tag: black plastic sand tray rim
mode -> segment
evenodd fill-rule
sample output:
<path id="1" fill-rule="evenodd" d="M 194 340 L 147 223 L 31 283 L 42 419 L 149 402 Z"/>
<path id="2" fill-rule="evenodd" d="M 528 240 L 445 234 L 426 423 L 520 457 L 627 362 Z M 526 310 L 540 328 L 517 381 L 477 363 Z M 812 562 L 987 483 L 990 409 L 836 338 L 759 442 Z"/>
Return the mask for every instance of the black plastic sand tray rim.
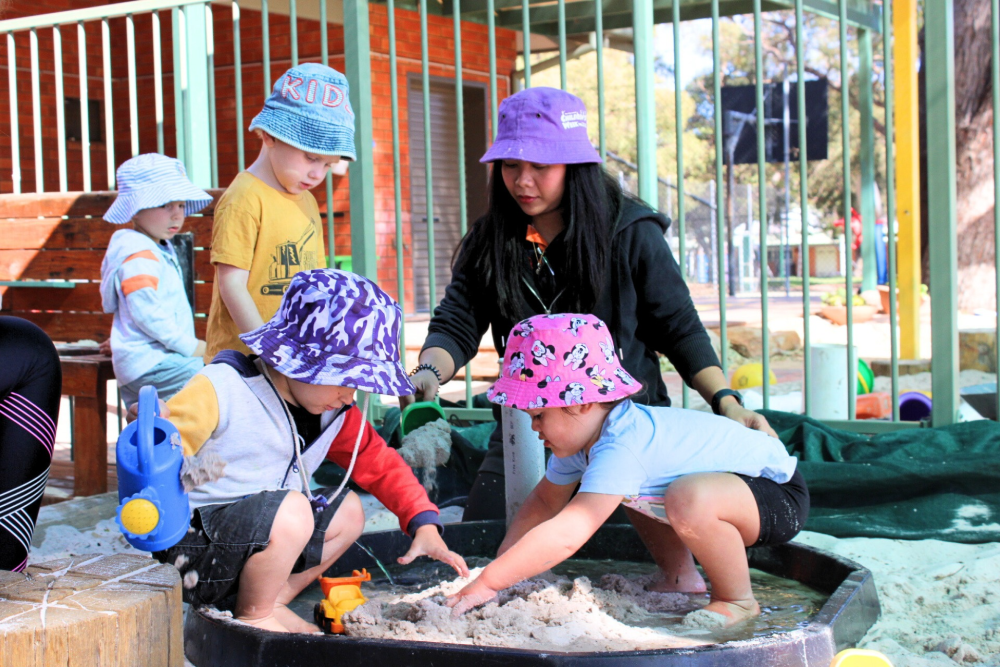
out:
<path id="1" fill-rule="evenodd" d="M 750 549 L 750 566 L 768 573 L 798 581 L 831 596 L 805 628 L 766 636 L 693 648 L 611 652 L 558 652 L 411 641 L 273 633 L 206 615 L 201 610 L 191 609 L 187 615 L 184 633 L 186 657 L 197 667 L 314 667 L 318 665 L 367 664 L 379 667 L 496 665 L 603 666 L 692 666 L 827 667 L 838 651 L 855 645 L 877 620 L 880 609 L 871 572 L 853 562 L 797 543 Z M 607 523 L 575 556 L 579 558 L 652 561 L 632 526 Z M 494 556 L 506 530 L 502 521 L 482 521 L 447 526 L 448 546 L 466 556 Z M 360 541 L 384 562 L 391 562 L 406 551 L 411 541 L 398 530 L 365 534 Z M 329 575 L 355 569 L 376 567 L 373 559 L 355 544 L 337 563 Z"/>

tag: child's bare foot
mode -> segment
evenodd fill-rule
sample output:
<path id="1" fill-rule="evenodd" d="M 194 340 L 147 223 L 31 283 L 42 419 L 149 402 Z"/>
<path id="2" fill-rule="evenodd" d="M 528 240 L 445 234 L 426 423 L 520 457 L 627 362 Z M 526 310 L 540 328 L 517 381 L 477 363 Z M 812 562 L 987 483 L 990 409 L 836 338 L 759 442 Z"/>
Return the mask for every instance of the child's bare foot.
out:
<path id="1" fill-rule="evenodd" d="M 690 571 L 667 575 L 661 570 L 653 581 L 646 586 L 647 590 L 653 592 L 676 592 L 690 594 L 701 594 L 707 591 L 705 580 L 696 568 Z"/>
<path id="2" fill-rule="evenodd" d="M 322 632 L 318 626 L 303 619 L 297 614 L 286 606 L 281 604 L 275 603 L 273 611 L 273 615 L 289 632 L 313 634 Z"/>
<path id="3" fill-rule="evenodd" d="M 286 633 L 291 631 L 287 627 L 277 620 L 273 614 L 261 618 L 252 619 L 236 616 L 235 619 L 258 628 L 275 632 L 281 632 Z"/>
<path id="4" fill-rule="evenodd" d="M 752 598 L 747 601 L 737 601 L 729 602 L 718 600 L 713 600 L 702 609 L 689 613 L 684 619 L 683 624 L 688 627 L 711 629 L 728 628 L 748 620 L 761 614 L 759 604 Z"/>

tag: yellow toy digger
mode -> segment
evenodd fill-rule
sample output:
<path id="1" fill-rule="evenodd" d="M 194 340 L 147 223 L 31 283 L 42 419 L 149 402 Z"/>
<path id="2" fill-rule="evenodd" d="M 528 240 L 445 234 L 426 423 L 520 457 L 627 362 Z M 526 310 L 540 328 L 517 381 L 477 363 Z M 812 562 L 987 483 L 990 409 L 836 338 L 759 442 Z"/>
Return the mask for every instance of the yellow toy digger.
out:
<path id="1" fill-rule="evenodd" d="M 371 576 L 365 568 L 360 572 L 353 570 L 353 576 L 336 578 L 320 577 L 319 582 L 325 598 L 314 607 L 314 619 L 317 625 L 327 634 L 342 634 L 344 630 L 342 619 L 343 614 L 350 612 L 367 601 L 360 588 L 360 584 L 371 580 Z"/>

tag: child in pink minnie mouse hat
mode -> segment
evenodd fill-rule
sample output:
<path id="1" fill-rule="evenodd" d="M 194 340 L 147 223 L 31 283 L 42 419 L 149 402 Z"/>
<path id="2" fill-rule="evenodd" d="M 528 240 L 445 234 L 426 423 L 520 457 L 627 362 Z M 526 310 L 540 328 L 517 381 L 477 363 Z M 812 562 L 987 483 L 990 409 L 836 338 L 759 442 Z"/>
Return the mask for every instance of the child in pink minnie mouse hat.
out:
<path id="1" fill-rule="evenodd" d="M 591 314 L 539 315 L 518 323 L 510 333 L 502 375 L 487 394 L 492 402 L 527 411 L 540 438 L 551 451 L 546 473 L 513 520 L 495 561 L 448 602 L 458 614 L 492 599 L 500 590 L 545 571 L 574 554 L 622 503 L 662 573 L 655 590 L 704 593 L 707 588 L 692 559 L 696 557 L 712 584 L 710 604 L 685 618 L 685 624 L 701 627 L 729 627 L 761 613 L 751 589 L 746 547 L 787 542 L 803 527 L 809 510 L 809 495 L 796 461 L 777 439 L 726 418 L 692 410 L 638 405 L 628 398 L 641 387 L 621 366 L 605 323 Z"/>

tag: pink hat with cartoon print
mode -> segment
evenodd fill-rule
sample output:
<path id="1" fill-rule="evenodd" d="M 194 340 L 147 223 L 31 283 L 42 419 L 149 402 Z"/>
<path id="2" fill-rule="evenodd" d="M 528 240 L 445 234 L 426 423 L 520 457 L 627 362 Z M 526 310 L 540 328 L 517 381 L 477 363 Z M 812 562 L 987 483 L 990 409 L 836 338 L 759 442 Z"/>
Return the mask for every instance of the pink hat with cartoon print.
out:
<path id="1" fill-rule="evenodd" d="M 523 410 L 547 407 L 561 407 L 620 400 L 638 392 L 642 387 L 621 365 L 607 326 L 602 320 L 590 314 L 556 314 L 534 316 L 515 325 L 507 340 L 506 353 L 501 376 L 486 394 L 493 403 Z"/>

